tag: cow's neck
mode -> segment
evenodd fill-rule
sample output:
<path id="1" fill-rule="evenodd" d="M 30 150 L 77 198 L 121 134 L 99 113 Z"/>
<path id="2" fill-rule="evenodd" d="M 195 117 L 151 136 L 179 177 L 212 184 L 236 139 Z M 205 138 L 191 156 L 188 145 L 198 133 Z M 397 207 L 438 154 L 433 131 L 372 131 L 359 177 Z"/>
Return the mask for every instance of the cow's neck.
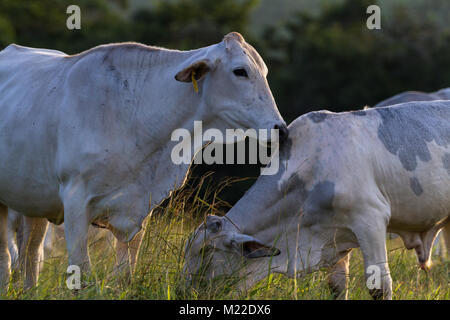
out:
<path id="1" fill-rule="evenodd" d="M 198 82 L 200 91 L 196 92 L 192 84 L 176 81 L 174 77 L 185 65 L 202 57 L 209 48 L 204 48 L 190 51 L 169 51 L 169 57 L 159 57 L 165 52 L 143 54 L 141 50 L 135 53 L 128 51 L 129 59 L 119 56 L 109 56 L 107 61 L 111 65 L 110 69 L 117 73 L 124 84 L 120 89 L 113 109 L 118 118 L 127 120 L 124 131 L 129 137 L 127 146 L 119 145 L 118 150 L 127 155 L 128 166 L 134 168 L 133 172 L 139 172 L 138 183 L 145 192 L 150 194 L 152 207 L 167 198 L 173 190 L 177 189 L 183 185 L 191 163 L 175 164 L 171 156 L 173 149 L 180 141 L 171 141 L 172 133 L 178 129 L 186 129 L 192 137 L 191 152 L 192 157 L 199 151 L 206 142 L 198 144 L 193 143 L 195 121 L 202 121 L 203 133 L 210 128 L 217 127 L 220 123 L 203 102 L 203 80 Z M 99 61 L 106 60 L 102 56 Z"/>
<path id="2" fill-rule="evenodd" d="M 140 149 L 136 149 L 136 153 L 140 153 L 143 167 L 141 178 L 145 187 L 150 191 L 152 207 L 160 203 L 171 194 L 171 192 L 183 186 L 187 176 L 194 155 L 199 152 L 207 142 L 200 140 L 194 140 L 195 121 L 201 121 L 202 126 L 201 133 L 217 125 L 208 115 L 207 108 L 202 98 L 202 93 L 195 92 L 193 86 L 189 83 L 180 83 L 170 79 L 169 84 L 165 88 L 163 93 L 157 93 L 165 107 L 161 108 L 157 107 L 148 109 L 142 117 L 135 119 L 137 133 L 133 136 L 139 136 L 140 141 L 139 145 Z M 176 164 L 172 158 L 172 150 L 179 144 L 180 140 L 172 141 L 172 134 L 179 129 L 189 132 L 191 161 Z M 199 83 L 201 91 L 201 83 Z"/>
<path id="3" fill-rule="evenodd" d="M 226 215 L 239 229 L 239 231 L 245 234 L 250 235 L 266 243 L 272 243 L 277 236 L 281 233 L 289 232 L 297 228 L 298 220 L 302 205 L 307 195 L 306 191 L 302 182 L 296 175 L 289 179 L 286 179 L 285 173 L 285 166 L 280 159 L 280 168 L 277 174 L 273 175 L 261 175 L 255 183 L 247 192 L 233 207 Z"/>
<path id="4" fill-rule="evenodd" d="M 143 180 L 148 189 L 152 192 L 151 200 L 152 206 L 157 205 L 171 194 L 171 192 L 183 186 L 187 177 L 194 155 L 201 151 L 202 148 L 206 143 L 195 144 L 193 140 L 194 132 L 193 126 L 187 124 L 181 128 L 188 129 L 192 138 L 190 147 L 191 157 L 191 162 L 184 162 L 176 164 L 173 158 L 172 151 L 175 146 L 179 145 L 180 141 L 171 141 L 169 136 L 167 140 L 162 140 L 158 147 L 145 159 Z M 210 128 L 206 122 L 204 130 Z"/>
<path id="5" fill-rule="evenodd" d="M 278 190 L 278 181 L 281 173 L 271 176 L 260 176 L 256 182 L 226 215 L 243 233 L 253 235 L 262 230 L 268 229 L 273 222 L 272 212 L 278 200 L 279 191 Z"/>

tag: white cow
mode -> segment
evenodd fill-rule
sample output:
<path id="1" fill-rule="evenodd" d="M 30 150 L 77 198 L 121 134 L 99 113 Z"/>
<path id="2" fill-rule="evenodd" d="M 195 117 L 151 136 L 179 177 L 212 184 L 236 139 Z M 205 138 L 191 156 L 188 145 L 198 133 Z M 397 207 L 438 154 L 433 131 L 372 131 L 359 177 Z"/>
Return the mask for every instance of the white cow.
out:
<path id="1" fill-rule="evenodd" d="M 450 101 L 405 103 L 383 108 L 337 113 L 323 111 L 307 113 L 289 125 L 290 138 L 281 150 L 280 169 L 277 175 L 260 177 L 246 194 L 224 217 L 208 216 L 205 223 L 197 229 L 186 244 L 185 259 L 185 272 L 208 279 L 236 272 L 245 278 L 240 283 L 241 287 L 249 287 L 272 271 L 294 277 L 325 267 L 332 267 L 335 272 L 344 274 L 348 265 L 348 254 L 352 248 L 361 247 L 367 276 L 376 275 L 369 289 L 373 297 L 390 299 L 392 295 L 392 282 L 388 265 L 386 247 L 386 232 L 400 234 L 407 249 L 415 249 L 421 266 L 426 267 L 430 259 L 430 252 L 437 233 L 443 228 L 450 232 Z"/>
<path id="2" fill-rule="evenodd" d="M 0 52 L 0 203 L 0 274 L 0 282 L 3 286 L 8 282 L 10 261 L 7 245 L 7 206 L 30 218 L 46 218 L 56 224 L 65 223 L 65 233 L 70 265 L 77 265 L 88 271 L 90 263 L 87 248 L 87 234 L 89 225 L 94 224 L 106 227 L 117 237 L 125 261 L 133 267 L 142 234 L 141 227 L 149 212 L 175 189 L 183 185 L 190 164 L 175 165 L 171 160 L 171 151 L 178 141 L 170 141 L 174 129 L 185 128 L 192 134 L 195 120 L 202 121 L 203 129 L 216 128 L 223 132 L 228 128 L 280 129 L 280 139 L 287 134 L 286 125 L 278 111 L 266 79 L 267 68 L 259 54 L 237 33 L 229 33 L 220 43 L 203 48 L 189 51 L 170 50 L 133 43 L 102 45 L 76 55 L 67 55 L 58 51 L 28 48 L 12 45 Z M 46 223 L 37 223 L 32 241 L 34 249 L 42 242 Z M 26 286 L 32 286 L 37 278 L 37 266 L 33 266 L 32 276 L 26 278 Z M 203 146 L 195 144 L 191 147 L 192 155 Z"/>

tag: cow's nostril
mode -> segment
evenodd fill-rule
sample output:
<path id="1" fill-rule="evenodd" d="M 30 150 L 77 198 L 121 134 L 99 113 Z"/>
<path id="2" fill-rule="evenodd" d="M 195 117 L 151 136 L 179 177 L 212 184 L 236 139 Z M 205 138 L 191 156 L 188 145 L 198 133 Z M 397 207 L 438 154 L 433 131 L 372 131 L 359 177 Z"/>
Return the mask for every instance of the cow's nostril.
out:
<path id="1" fill-rule="evenodd" d="M 286 125 L 282 124 L 283 125 L 276 125 L 275 124 L 274 129 L 279 130 L 279 139 L 280 143 L 282 143 L 286 141 L 288 137 L 288 130 Z"/>

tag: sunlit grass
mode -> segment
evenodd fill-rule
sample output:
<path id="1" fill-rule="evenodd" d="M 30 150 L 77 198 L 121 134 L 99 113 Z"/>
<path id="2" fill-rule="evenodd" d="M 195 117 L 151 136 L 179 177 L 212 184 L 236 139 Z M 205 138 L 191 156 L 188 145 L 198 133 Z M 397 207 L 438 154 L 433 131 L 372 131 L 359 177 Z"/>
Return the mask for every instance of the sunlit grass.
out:
<path id="1" fill-rule="evenodd" d="M 115 259 L 113 245 L 107 241 L 90 244 L 90 250 L 92 265 L 92 273 L 84 282 L 85 287 L 77 291 L 68 290 L 65 283 L 66 279 L 67 258 L 63 240 L 58 244 L 60 255 L 46 260 L 37 287 L 23 292 L 20 276 L 16 276 L 7 295 L 0 298 L 13 299 L 191 299 L 333 299 L 332 294 L 327 285 L 327 273 L 323 271 L 308 275 L 301 279 L 289 279 L 283 275 L 273 274 L 260 281 L 256 286 L 244 293 L 239 293 L 225 281 L 219 281 L 199 291 L 187 286 L 182 275 L 184 244 L 189 234 L 204 218 L 205 214 L 222 214 L 229 205 L 220 199 L 220 191 L 229 186 L 232 181 L 223 182 L 219 188 L 213 188 L 207 184 L 207 177 L 203 177 L 197 188 L 186 188 L 178 192 L 158 209 L 151 218 L 146 228 L 146 234 L 143 241 L 136 271 L 130 282 L 112 274 Z M 449 277 L 450 273 L 450 259 L 433 258 L 434 265 L 428 273 L 418 269 L 415 253 L 404 248 L 401 239 L 389 240 L 389 263 L 393 281 L 393 299 L 450 299 Z M 362 257 L 359 250 L 353 250 L 351 261 L 349 284 L 349 299 L 371 299 L 365 287 Z"/>

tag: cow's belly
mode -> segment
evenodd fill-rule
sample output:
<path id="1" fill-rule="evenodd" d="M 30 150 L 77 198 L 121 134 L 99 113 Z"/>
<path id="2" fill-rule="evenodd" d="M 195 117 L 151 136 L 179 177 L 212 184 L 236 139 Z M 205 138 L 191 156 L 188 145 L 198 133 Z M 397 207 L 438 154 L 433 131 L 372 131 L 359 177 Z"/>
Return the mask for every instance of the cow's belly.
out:
<path id="1" fill-rule="evenodd" d="M 439 145 L 434 141 L 411 141 L 412 146 L 406 146 L 395 154 L 389 152 L 378 138 L 372 147 L 371 156 L 377 159 L 372 162 L 374 166 L 373 177 L 378 189 L 382 193 L 371 199 L 383 198 L 383 203 L 387 204 L 390 210 L 390 219 L 388 227 L 391 230 L 401 230 L 417 232 L 426 231 L 448 217 L 450 213 L 450 146 Z M 414 147 L 414 143 L 419 147 Z"/>
<path id="2" fill-rule="evenodd" d="M 63 215 L 63 207 L 58 194 L 58 187 L 53 184 L 34 184 L 32 178 L 22 179 L 18 176 L 14 177 L 5 177 L 5 175 L 0 174 L 0 200 L 9 207 L 25 215 L 32 217 L 44 217 L 50 220 L 59 220 Z"/>
<path id="3" fill-rule="evenodd" d="M 0 161 L 0 201 L 9 207 L 25 215 L 35 217 L 45 217 L 54 220 L 55 217 L 61 215 L 61 211 L 62 205 L 59 196 L 59 182 L 53 170 L 53 164 L 49 159 L 49 149 L 43 146 L 39 147 L 39 141 L 33 141 L 30 137 L 30 144 L 7 144 L 0 137 L 0 154 L 2 155 Z"/>
<path id="4" fill-rule="evenodd" d="M 388 228 L 391 230 L 401 230 L 422 232 L 431 228 L 446 218 L 450 216 L 450 177 L 440 175 L 447 172 L 433 172 L 429 171 L 426 176 L 417 174 L 412 178 L 407 176 L 407 184 L 391 185 L 388 191 L 388 195 L 391 212 L 391 216 Z"/>
<path id="5" fill-rule="evenodd" d="M 437 224 L 450 216 L 450 204 L 447 202 L 441 207 L 436 206 L 424 207 L 418 202 L 416 208 L 412 208 L 405 206 L 391 209 L 391 218 L 389 222 L 388 228 L 391 232 L 400 231 L 406 231 L 423 232 L 428 230 Z M 414 202 L 407 204 L 411 206 L 415 203 Z"/>

